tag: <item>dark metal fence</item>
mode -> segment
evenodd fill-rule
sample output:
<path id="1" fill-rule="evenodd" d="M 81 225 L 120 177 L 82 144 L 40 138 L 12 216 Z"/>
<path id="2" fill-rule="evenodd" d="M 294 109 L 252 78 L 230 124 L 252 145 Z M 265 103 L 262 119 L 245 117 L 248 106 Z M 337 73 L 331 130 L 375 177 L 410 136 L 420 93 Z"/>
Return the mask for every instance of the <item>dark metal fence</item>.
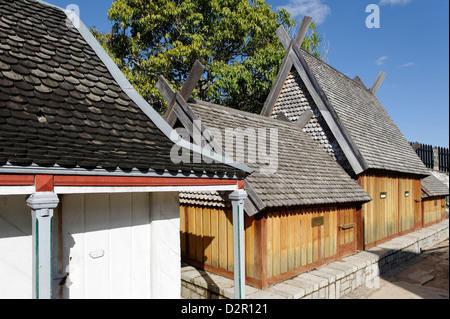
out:
<path id="1" fill-rule="evenodd" d="M 418 156 L 419 156 L 426 167 L 432 169 L 437 169 L 443 172 L 449 172 L 449 157 L 450 155 L 449 148 L 437 147 L 433 147 L 432 145 L 422 144 L 410 142 L 410 143 L 415 150 Z M 438 165 L 438 167 L 434 166 Z"/>
<path id="2" fill-rule="evenodd" d="M 449 156 L 450 158 L 449 150 L 448 148 L 438 147 L 439 166 L 439 170 L 443 172 L 449 172 Z"/>
<path id="3" fill-rule="evenodd" d="M 432 145 L 422 144 L 418 144 L 418 145 L 411 142 L 410 143 L 414 148 L 418 148 L 416 150 L 417 155 L 419 156 L 426 167 L 430 169 L 434 169 L 434 160 L 433 147 Z"/>

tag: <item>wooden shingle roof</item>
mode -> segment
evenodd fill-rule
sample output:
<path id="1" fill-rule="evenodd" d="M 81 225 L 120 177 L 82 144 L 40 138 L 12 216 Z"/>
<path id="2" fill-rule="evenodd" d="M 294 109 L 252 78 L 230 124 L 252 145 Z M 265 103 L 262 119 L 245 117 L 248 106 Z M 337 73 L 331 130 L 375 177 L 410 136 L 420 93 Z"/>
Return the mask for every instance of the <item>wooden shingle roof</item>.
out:
<path id="1" fill-rule="evenodd" d="M 439 196 L 448 196 L 449 194 L 449 189 L 446 185 L 433 175 L 431 175 L 421 180 L 423 195 L 424 193 L 423 198 Z"/>
<path id="2" fill-rule="evenodd" d="M 262 170 L 267 164 L 267 159 L 256 154 L 257 161 L 253 163 L 248 162 L 248 153 L 258 153 L 257 149 L 247 148 L 244 155 L 246 165 L 256 170 L 246 180 L 250 203 L 246 202 L 246 211 L 251 215 L 267 207 L 282 207 L 306 205 L 321 205 L 371 201 L 370 196 L 322 149 L 294 123 L 285 122 L 197 100 L 190 99 L 189 107 L 208 129 L 218 129 L 224 137 L 227 129 L 240 129 L 257 134 L 261 130 L 266 132 L 266 144 L 267 155 L 270 155 L 270 146 L 277 142 L 278 148 L 278 163 L 277 168 L 274 172 L 266 173 Z M 187 195 L 181 199 L 187 203 L 200 199 L 193 196 L 189 199 Z M 270 135 L 271 130 L 276 131 L 277 135 Z M 258 145 L 262 141 L 258 139 Z"/>
<path id="3" fill-rule="evenodd" d="M 162 174 L 190 176 L 199 176 L 203 175 L 225 177 L 244 176 L 251 171 L 246 166 L 235 163 L 224 164 L 223 158 L 219 157 L 213 163 L 173 163 L 170 158 L 170 152 L 174 144 L 173 130 L 133 88 L 82 22 L 77 28 L 67 17 L 70 13 L 50 5 L 32 0 L 0 0 L 0 168 L 35 167 L 91 170 L 95 169 L 110 172 L 127 173 L 134 170 L 138 174 L 152 172 L 157 175 Z M 182 146 L 198 153 L 202 149 L 185 142 Z"/>
<path id="4" fill-rule="evenodd" d="M 385 170 L 418 175 L 423 177 L 429 175 L 425 167 L 394 122 L 374 94 L 364 86 L 359 79 L 351 79 L 314 56 L 299 48 L 294 41 L 285 36 L 280 38 L 287 52 L 278 76 L 261 114 L 267 116 L 275 118 L 280 113 L 284 113 L 290 121 L 297 121 L 306 110 L 310 110 L 315 114 L 310 122 L 305 126 L 304 131 L 311 130 L 309 135 L 318 141 L 349 173 L 358 175 L 369 169 Z M 280 30 L 280 34 L 285 34 L 284 30 Z"/>
<path id="5" fill-rule="evenodd" d="M 370 169 L 379 169 L 421 175 L 428 175 L 426 168 L 398 127 L 374 94 L 369 90 L 318 59 L 303 51 L 304 57 L 335 110 L 346 127 Z"/>

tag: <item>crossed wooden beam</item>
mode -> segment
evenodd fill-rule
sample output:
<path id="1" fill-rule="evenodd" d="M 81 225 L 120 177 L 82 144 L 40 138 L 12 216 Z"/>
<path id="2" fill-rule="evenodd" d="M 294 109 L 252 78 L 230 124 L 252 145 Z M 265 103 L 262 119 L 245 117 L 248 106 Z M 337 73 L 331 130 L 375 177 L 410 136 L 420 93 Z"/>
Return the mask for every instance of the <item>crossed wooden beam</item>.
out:
<path id="1" fill-rule="evenodd" d="M 297 48 L 300 48 L 309 28 L 312 21 L 312 17 L 305 16 L 301 24 L 297 35 L 294 41 L 293 41 Z M 287 53 L 288 52 L 291 41 L 290 37 L 282 25 L 277 29 L 276 33 Z M 387 74 L 381 71 L 378 75 L 373 85 L 369 90 L 375 95 L 380 87 L 385 78 Z"/>
<path id="2" fill-rule="evenodd" d="M 180 92 L 175 92 L 163 76 L 159 77 L 156 87 L 160 92 L 169 105 L 164 117 L 164 118 L 170 126 L 174 127 L 178 119 L 186 129 L 193 140 L 195 138 L 194 134 L 201 133 L 202 141 L 211 148 L 211 150 L 219 153 L 224 154 L 221 147 L 214 139 L 206 128 L 201 122 L 200 118 L 198 118 L 187 103 L 191 95 L 202 75 L 205 69 L 205 67 L 198 61 L 195 62 Z"/>

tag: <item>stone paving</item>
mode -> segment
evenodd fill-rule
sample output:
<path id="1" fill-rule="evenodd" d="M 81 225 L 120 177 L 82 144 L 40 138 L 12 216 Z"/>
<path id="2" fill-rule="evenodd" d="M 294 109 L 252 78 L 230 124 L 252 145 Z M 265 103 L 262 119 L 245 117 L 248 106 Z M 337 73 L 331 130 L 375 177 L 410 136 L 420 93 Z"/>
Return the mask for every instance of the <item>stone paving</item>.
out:
<path id="1" fill-rule="evenodd" d="M 439 223 L 406 235 L 395 238 L 385 243 L 367 250 L 331 263 L 272 286 L 266 289 L 260 290 L 246 285 L 246 295 L 248 299 L 340 299 L 363 286 L 367 288 L 376 288 L 385 283 L 384 279 L 386 274 L 391 270 L 413 258 L 421 255 L 423 251 L 430 249 L 438 244 L 449 240 L 449 220 L 447 219 Z M 182 297 L 192 299 L 233 298 L 233 280 L 185 265 L 182 269 Z M 424 273 L 418 272 L 414 276 L 423 281 L 427 278 Z M 387 289 L 401 288 L 407 292 L 410 287 L 402 287 L 398 285 Z M 446 295 L 440 291 L 433 296 L 445 296 Z M 445 260 L 441 266 L 445 266 Z"/>
<path id="2" fill-rule="evenodd" d="M 342 298 L 343 299 L 449 299 L 449 242 L 447 240 L 426 250 L 420 255 L 393 269 L 380 276 L 377 287 L 370 287 L 363 285 Z"/>

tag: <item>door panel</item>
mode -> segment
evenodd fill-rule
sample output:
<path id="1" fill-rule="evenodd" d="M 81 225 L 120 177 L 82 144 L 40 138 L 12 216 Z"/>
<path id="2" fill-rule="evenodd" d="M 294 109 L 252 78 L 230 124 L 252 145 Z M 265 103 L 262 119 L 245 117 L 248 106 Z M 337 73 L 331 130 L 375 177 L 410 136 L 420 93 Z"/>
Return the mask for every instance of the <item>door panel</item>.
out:
<path id="1" fill-rule="evenodd" d="M 347 209 L 341 209 L 339 212 L 339 257 L 341 257 L 352 254 L 356 251 L 356 210 L 351 208 Z"/>
<path id="2" fill-rule="evenodd" d="M 62 199 L 62 221 L 63 269 L 67 269 L 69 274 L 66 284 L 63 289 L 63 297 L 72 299 L 85 298 L 150 298 L 150 210 L 148 193 L 138 193 L 134 194 L 101 194 L 65 195 Z"/>

